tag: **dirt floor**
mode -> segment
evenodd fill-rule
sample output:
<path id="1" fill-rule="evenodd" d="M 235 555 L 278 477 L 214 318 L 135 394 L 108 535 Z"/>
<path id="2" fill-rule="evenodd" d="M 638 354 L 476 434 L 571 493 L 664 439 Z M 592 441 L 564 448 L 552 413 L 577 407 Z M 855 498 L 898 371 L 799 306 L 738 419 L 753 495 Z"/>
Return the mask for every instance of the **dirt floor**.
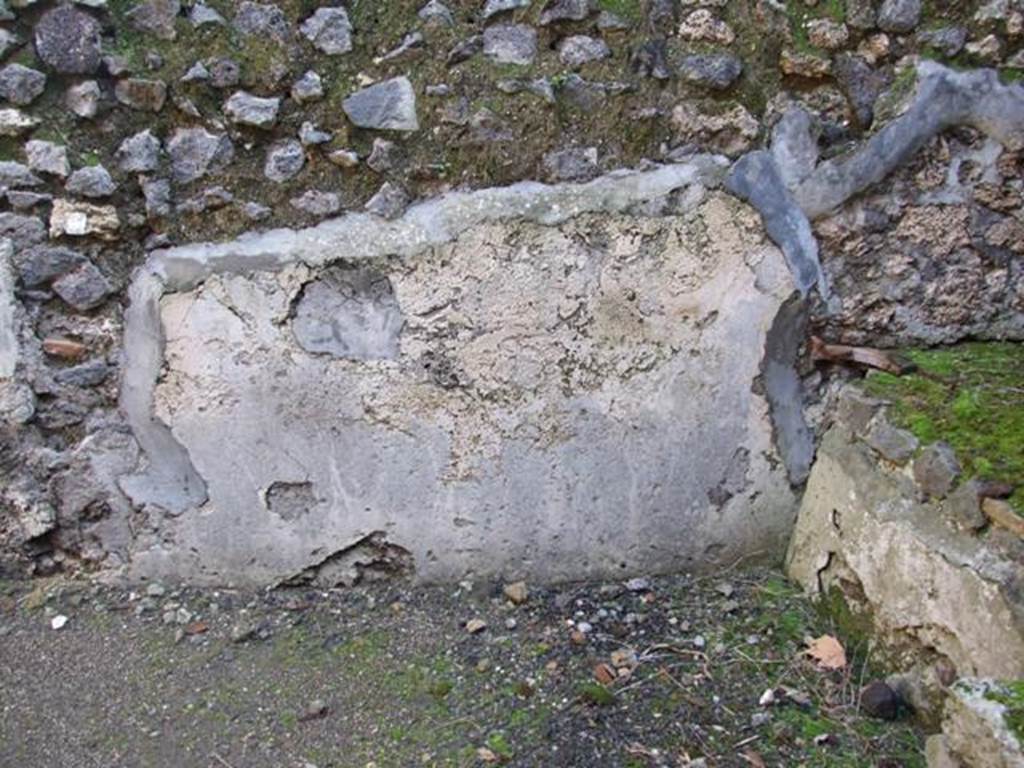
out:
<path id="1" fill-rule="evenodd" d="M 153 584 L 134 593 L 79 581 L 0 582 L 0 765 L 22 768 L 190 768 L 381 768 L 419 766 L 922 766 L 922 736 L 905 716 L 894 722 L 871 719 L 857 710 L 857 690 L 875 674 L 863 644 L 843 634 L 775 572 L 739 571 L 704 580 L 685 576 L 529 589 L 528 600 L 516 606 L 497 583 L 425 588 L 383 583 L 328 593 L 298 589 L 251 593 L 222 590 L 172 590 Z M 808 639 L 835 634 L 846 649 L 847 665 L 829 672 L 806 654 Z"/>

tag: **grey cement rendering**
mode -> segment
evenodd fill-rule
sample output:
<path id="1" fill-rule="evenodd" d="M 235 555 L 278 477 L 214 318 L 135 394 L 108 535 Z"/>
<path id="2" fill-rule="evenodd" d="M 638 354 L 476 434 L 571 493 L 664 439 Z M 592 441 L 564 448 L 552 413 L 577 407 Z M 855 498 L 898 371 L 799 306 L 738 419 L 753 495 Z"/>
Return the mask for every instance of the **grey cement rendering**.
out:
<path id="1" fill-rule="evenodd" d="M 917 87 L 911 103 L 903 113 L 854 150 L 839 157 L 818 163 L 813 123 L 799 107 L 784 115 L 774 132 L 771 152 L 757 150 L 749 153 L 734 164 L 726 183 L 729 190 L 754 205 L 761 213 L 770 236 L 782 248 L 803 294 L 816 285 L 823 299 L 828 299 L 828 286 L 820 264 L 818 247 L 810 228 L 810 221 L 824 216 L 883 179 L 908 160 L 939 132 L 954 126 L 973 126 L 1012 150 L 1024 147 L 1024 84 L 1003 85 L 994 69 L 958 72 L 925 59 L 917 65 Z"/>
<path id="2" fill-rule="evenodd" d="M 213 583 L 275 583 L 299 578 L 323 585 L 338 562 L 364 562 L 367 551 L 408 553 L 418 580 L 450 580 L 478 573 L 547 580 L 700 567 L 782 552 L 797 501 L 782 463 L 775 460 L 768 403 L 752 392 L 773 320 L 795 287 L 780 253 L 763 238 L 750 209 L 713 189 L 725 168 L 718 158 L 700 157 L 687 164 L 612 174 L 584 184 L 529 184 L 448 195 L 413 206 L 394 222 L 355 212 L 304 231 L 278 230 L 219 245 L 198 245 L 155 252 L 130 289 L 122 407 L 148 459 L 143 471 L 121 479 L 121 486 L 139 507 L 166 512 L 157 532 L 136 541 L 125 574 Z M 633 214 L 674 196 L 688 201 L 671 216 Z"/>
<path id="3" fill-rule="evenodd" d="M 12 263 L 13 245 L 10 240 L 5 239 L 0 242 L 0 380 L 11 379 L 14 375 L 18 357 L 18 341 L 15 328 L 16 301 L 14 293 L 15 277 Z"/>

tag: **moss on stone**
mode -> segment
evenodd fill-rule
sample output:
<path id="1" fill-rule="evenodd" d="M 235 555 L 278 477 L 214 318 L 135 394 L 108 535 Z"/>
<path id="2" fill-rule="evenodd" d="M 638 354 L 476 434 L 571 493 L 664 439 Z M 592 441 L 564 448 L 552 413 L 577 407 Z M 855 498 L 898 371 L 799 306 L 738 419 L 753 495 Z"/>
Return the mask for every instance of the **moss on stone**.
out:
<path id="1" fill-rule="evenodd" d="M 952 445 L 962 466 L 964 479 L 975 477 L 1018 485 L 1010 501 L 1019 513 L 1024 512 L 1024 344 L 1004 342 L 978 342 L 940 349 L 910 350 L 907 354 L 917 367 L 916 373 L 899 377 L 883 373 L 874 373 L 865 380 L 865 389 L 870 394 L 890 401 L 889 414 L 894 423 L 910 430 L 924 445 L 941 440 Z"/>
<path id="2" fill-rule="evenodd" d="M 999 689 L 986 692 L 985 698 L 997 702 L 1005 707 L 1004 722 L 1018 740 L 1024 743 L 1024 679 L 1000 684 Z"/>
<path id="3" fill-rule="evenodd" d="M 639 0 L 598 0 L 598 7 L 602 10 L 607 11 L 629 21 L 638 21 L 642 16 L 642 9 Z"/>

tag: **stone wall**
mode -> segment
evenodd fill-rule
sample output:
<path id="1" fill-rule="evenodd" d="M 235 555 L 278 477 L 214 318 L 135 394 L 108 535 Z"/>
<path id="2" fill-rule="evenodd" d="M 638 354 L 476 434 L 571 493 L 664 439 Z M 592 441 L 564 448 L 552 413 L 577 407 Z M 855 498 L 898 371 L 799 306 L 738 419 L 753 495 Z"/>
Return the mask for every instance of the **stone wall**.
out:
<path id="1" fill-rule="evenodd" d="M 806 328 L 874 344 L 950 341 L 968 336 L 1024 338 L 1020 268 L 1021 43 L 1024 13 L 1014 0 L 962 3 L 850 0 L 843 2 L 564 0 L 353 3 L 10 0 L 0 4 L 0 236 L 0 467 L 0 563 L 18 573 L 82 567 L 211 581 L 350 580 L 379 567 L 441 578 L 521 566 L 550 579 L 626 571 L 708 568 L 745 556 L 779 557 L 816 444 L 799 365 Z"/>

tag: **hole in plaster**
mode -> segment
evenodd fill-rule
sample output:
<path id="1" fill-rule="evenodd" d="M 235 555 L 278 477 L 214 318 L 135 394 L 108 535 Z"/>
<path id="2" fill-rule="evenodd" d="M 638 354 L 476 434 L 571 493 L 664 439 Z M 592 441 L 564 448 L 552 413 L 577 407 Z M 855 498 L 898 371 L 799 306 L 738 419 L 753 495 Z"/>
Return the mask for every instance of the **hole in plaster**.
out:
<path id="1" fill-rule="evenodd" d="M 313 489 L 312 483 L 306 482 L 295 483 L 291 482 L 275 482 L 266 490 L 265 501 L 268 510 L 286 521 L 293 521 L 308 513 L 317 502 Z"/>
<path id="2" fill-rule="evenodd" d="M 360 539 L 353 544 L 333 552 L 314 564 L 281 583 L 288 586 L 299 586 L 308 585 L 323 588 L 350 587 L 363 582 L 411 577 L 414 572 L 414 557 L 408 550 L 387 540 L 384 531 L 375 531 Z"/>
<path id="3" fill-rule="evenodd" d="M 298 344 L 308 352 L 355 360 L 394 359 L 399 355 L 399 337 L 404 321 L 393 287 L 387 276 L 367 267 L 335 266 L 326 270 L 316 279 L 306 284 L 296 301 L 292 326 Z"/>

